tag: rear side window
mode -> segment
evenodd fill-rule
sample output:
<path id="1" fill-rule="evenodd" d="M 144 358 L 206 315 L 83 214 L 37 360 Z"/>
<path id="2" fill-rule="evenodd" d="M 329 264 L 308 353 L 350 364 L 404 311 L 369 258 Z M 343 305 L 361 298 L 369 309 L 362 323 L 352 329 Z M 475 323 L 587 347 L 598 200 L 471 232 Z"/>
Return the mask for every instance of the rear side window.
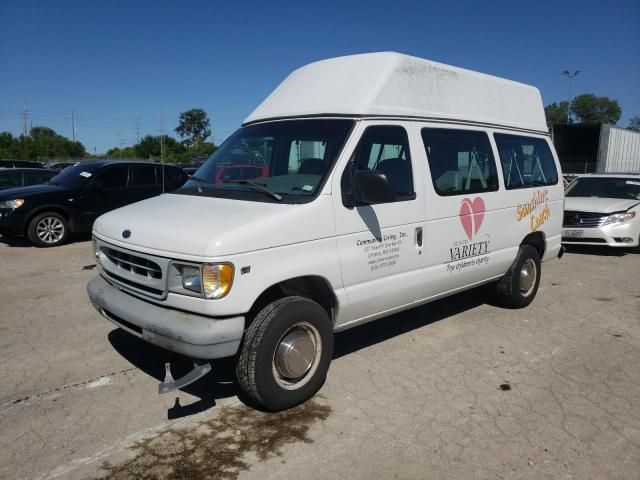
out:
<path id="1" fill-rule="evenodd" d="M 131 165 L 131 179 L 130 186 L 151 186 L 156 184 L 155 169 L 153 165 Z"/>
<path id="2" fill-rule="evenodd" d="M 478 193 L 498 190 L 498 176 L 494 158 L 488 136 L 485 132 L 465 130 L 423 128 L 421 132 L 428 159 L 433 185 L 438 194 L 444 196 Z"/>
<path id="3" fill-rule="evenodd" d="M 155 167 L 156 171 L 158 184 L 162 185 L 164 179 L 164 184 L 176 188 L 180 186 L 185 183 L 188 179 L 187 175 L 179 168 L 171 166 L 163 166 L 159 165 Z"/>
<path id="4" fill-rule="evenodd" d="M 517 135 L 495 133 L 494 136 L 501 161 L 506 189 L 512 189 L 552 185 L 558 184 L 558 174 L 552 153 L 546 140 L 541 138 L 526 137 Z"/>
<path id="5" fill-rule="evenodd" d="M 46 172 L 25 172 L 24 182 L 25 186 L 32 185 L 42 184 L 50 180 L 54 176 L 50 173 Z"/>
<path id="6" fill-rule="evenodd" d="M 0 187 L 5 188 L 18 187 L 23 186 L 23 176 L 22 172 L 2 172 L 0 175 Z"/>

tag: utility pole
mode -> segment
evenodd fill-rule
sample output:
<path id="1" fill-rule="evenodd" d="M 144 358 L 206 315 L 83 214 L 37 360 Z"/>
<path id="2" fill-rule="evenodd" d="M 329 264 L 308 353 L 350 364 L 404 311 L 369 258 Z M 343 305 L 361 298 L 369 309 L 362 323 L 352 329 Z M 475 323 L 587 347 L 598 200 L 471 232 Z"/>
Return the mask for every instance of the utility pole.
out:
<path id="1" fill-rule="evenodd" d="M 75 143 L 75 121 L 74 112 L 73 109 L 71 113 L 72 131 L 72 139 Z"/>
<path id="2" fill-rule="evenodd" d="M 160 119 L 160 138 L 161 160 L 163 164 L 165 161 L 165 156 L 164 135 L 164 114 L 161 114 Z"/>
<path id="3" fill-rule="evenodd" d="M 136 141 L 136 143 L 139 143 L 140 138 L 139 136 L 140 132 L 140 128 L 139 113 L 136 113 L 135 122 Z"/>
<path id="4" fill-rule="evenodd" d="M 23 134 L 26 138 L 27 134 L 27 111 L 26 102 L 24 102 L 22 117 L 23 117 Z"/>
<path id="5" fill-rule="evenodd" d="M 571 103 L 572 99 L 571 95 L 572 79 L 576 76 L 581 72 L 580 70 L 576 70 L 572 73 L 569 72 L 571 71 L 566 70 L 562 72 L 562 75 L 566 76 L 569 80 L 569 95 L 568 106 L 567 119 L 567 123 L 568 125 L 570 121 L 571 107 Z"/>

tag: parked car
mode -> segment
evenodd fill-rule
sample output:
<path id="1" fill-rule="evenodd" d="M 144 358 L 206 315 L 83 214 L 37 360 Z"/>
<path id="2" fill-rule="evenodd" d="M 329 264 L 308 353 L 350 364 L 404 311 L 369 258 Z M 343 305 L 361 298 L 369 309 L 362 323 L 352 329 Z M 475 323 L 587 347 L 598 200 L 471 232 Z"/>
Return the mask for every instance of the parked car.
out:
<path id="1" fill-rule="evenodd" d="M 50 162 L 46 164 L 45 163 L 44 168 L 60 171 L 64 170 L 64 169 L 75 165 L 79 162 Z"/>
<path id="2" fill-rule="evenodd" d="M 58 172 L 45 169 L 29 168 L 12 168 L 10 169 L 0 169 L 0 190 L 4 190 L 10 188 L 22 187 L 26 186 L 42 184 L 47 182 L 57 175 Z"/>
<path id="3" fill-rule="evenodd" d="M 42 164 L 38 162 L 31 161 L 15 160 L 0 160 L 0 168 L 42 168 Z"/>
<path id="4" fill-rule="evenodd" d="M 590 174 L 580 176 L 565 188 L 565 209 L 562 236 L 563 243 L 570 244 L 606 245 L 610 247 L 640 247 L 640 174 L 622 174 Z"/>
<path id="5" fill-rule="evenodd" d="M 252 401 L 270 410 L 282 410 L 309 399 L 323 385 L 333 354 L 333 333 L 493 281 L 501 304 L 514 308 L 526 307 L 535 297 L 541 277 L 541 262 L 562 255 L 561 234 L 564 195 L 558 160 L 551 143 L 539 91 L 534 87 L 413 57 L 389 52 L 341 57 L 315 63 L 295 71 L 271 93 L 180 190 L 102 215 L 94 224 L 93 237 L 99 275 L 88 283 L 88 295 L 99 313 L 124 330 L 154 344 L 195 359 L 193 370 L 180 379 L 168 375 L 160 387 L 161 394 L 183 387 L 212 370 L 208 360 L 237 355 L 236 378 L 240 387 Z M 230 164 L 245 170 L 254 150 L 265 166 L 251 165 L 253 178 L 223 178 Z"/>
<path id="6" fill-rule="evenodd" d="M 0 192 L 0 233 L 4 236 L 13 237 L 25 235 L 35 246 L 48 247 L 59 245 L 65 242 L 72 232 L 90 232 L 95 219 L 105 212 L 167 192 L 171 192 L 185 183 L 187 177 L 181 169 L 169 165 L 135 162 L 97 160 L 82 163 L 64 170 L 52 178 L 48 184 L 4 190 Z"/>

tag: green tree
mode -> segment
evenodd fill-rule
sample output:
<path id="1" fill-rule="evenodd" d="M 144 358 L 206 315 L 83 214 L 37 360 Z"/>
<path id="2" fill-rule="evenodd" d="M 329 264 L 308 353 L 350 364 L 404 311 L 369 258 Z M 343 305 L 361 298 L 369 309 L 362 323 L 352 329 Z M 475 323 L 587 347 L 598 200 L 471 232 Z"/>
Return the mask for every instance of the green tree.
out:
<path id="1" fill-rule="evenodd" d="M 571 103 L 571 112 L 580 122 L 587 123 L 598 122 L 614 124 L 619 120 L 622 112 L 620 107 L 617 101 L 606 97 L 597 97 L 592 94 L 582 94 L 574 98 Z"/>
<path id="2" fill-rule="evenodd" d="M 184 139 L 183 142 L 187 148 L 199 145 L 205 141 L 212 134 L 210 121 L 206 112 L 201 109 L 191 109 L 180 114 L 179 123 L 178 127 L 174 130 Z"/>
<path id="3" fill-rule="evenodd" d="M 0 132 L 0 159 L 9 159 L 15 157 L 16 140 L 10 132 Z"/>
<path id="4" fill-rule="evenodd" d="M 547 123 L 547 125 L 550 129 L 555 124 L 567 123 L 567 118 L 568 102 L 564 101 L 559 103 L 553 103 L 546 106 L 544 110 Z"/>
<path id="5" fill-rule="evenodd" d="M 159 136 L 145 135 L 133 148 L 136 157 L 146 159 L 161 159 L 161 137 Z M 165 160 L 171 162 L 175 163 L 180 161 L 180 155 L 185 151 L 185 147 L 175 139 L 169 136 L 164 136 Z"/>
<path id="6" fill-rule="evenodd" d="M 631 130 L 640 132 L 640 116 L 633 116 L 629 121 L 628 129 Z M 2 147 L 0 142 L 0 144 L 0 150 Z"/>

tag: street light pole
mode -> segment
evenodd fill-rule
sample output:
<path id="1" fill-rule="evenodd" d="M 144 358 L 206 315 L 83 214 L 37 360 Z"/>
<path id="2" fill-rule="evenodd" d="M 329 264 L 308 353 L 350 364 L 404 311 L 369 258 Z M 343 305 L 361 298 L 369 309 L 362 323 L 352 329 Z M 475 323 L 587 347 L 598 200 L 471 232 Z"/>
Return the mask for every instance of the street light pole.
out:
<path id="1" fill-rule="evenodd" d="M 570 120 L 571 106 L 571 102 L 572 98 L 571 95 L 572 79 L 580 73 L 580 70 L 576 70 L 572 73 L 567 70 L 566 70 L 562 72 L 562 75 L 565 75 L 569 80 L 569 95 L 568 106 L 567 119 L 567 123 L 568 125 Z"/>

